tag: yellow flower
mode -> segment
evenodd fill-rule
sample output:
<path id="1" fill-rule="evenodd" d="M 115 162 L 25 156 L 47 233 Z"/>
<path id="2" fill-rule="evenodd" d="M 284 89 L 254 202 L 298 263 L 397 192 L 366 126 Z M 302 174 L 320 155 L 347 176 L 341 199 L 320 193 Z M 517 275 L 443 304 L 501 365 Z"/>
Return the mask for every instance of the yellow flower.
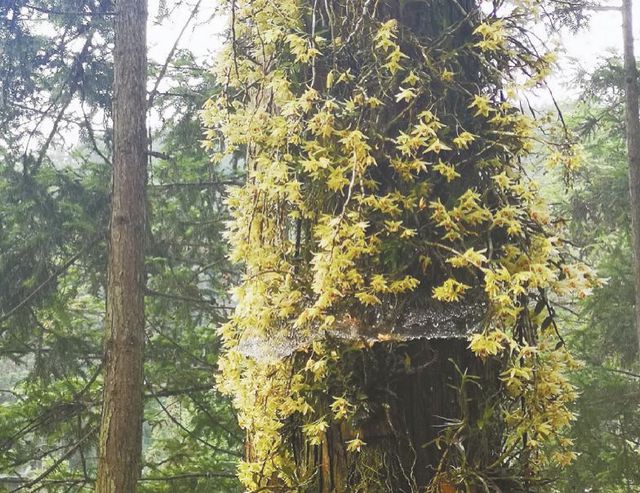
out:
<path id="1" fill-rule="evenodd" d="M 447 182 L 450 182 L 456 178 L 462 176 L 458 173 L 453 165 L 442 163 L 444 162 L 440 161 L 434 166 L 434 170 L 438 171 L 440 174 L 446 178 Z"/>
<path id="2" fill-rule="evenodd" d="M 466 131 L 463 131 L 455 138 L 453 140 L 454 145 L 461 149 L 467 149 L 470 143 L 474 141 L 476 136 Z"/>
<path id="3" fill-rule="evenodd" d="M 358 437 L 355 438 L 346 442 L 347 446 L 347 451 L 350 452 L 360 452 L 362 447 L 366 445 L 367 444 Z"/>
<path id="4" fill-rule="evenodd" d="M 460 297 L 471 287 L 452 278 L 450 278 L 444 282 L 441 286 L 434 288 L 433 293 L 433 297 L 441 301 L 451 302 L 458 301 Z"/>
<path id="5" fill-rule="evenodd" d="M 404 101 L 409 102 L 414 99 L 416 98 L 416 91 L 410 88 L 404 88 L 400 87 L 400 92 L 395 96 L 396 102 Z"/>
<path id="6" fill-rule="evenodd" d="M 492 333 L 487 334 L 483 333 L 479 334 L 474 334 L 471 339 L 469 346 L 472 352 L 482 359 L 485 359 L 490 356 L 494 356 L 505 349 L 501 340 Z"/>
<path id="7" fill-rule="evenodd" d="M 475 95 L 472 103 L 468 107 L 471 109 L 476 109 L 476 113 L 473 115 L 476 116 L 481 115 L 485 117 L 488 117 L 491 111 L 494 111 L 492 107 L 491 108 L 491 103 L 489 99 L 485 96 L 479 95 Z"/>

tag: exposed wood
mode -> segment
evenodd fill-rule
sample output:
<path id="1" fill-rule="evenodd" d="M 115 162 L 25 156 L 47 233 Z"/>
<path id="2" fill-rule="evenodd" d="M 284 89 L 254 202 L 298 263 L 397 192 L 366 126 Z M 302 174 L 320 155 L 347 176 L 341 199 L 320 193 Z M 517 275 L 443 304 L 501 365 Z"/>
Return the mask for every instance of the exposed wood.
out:
<path id="1" fill-rule="evenodd" d="M 114 140 L 112 198 L 109 243 L 105 361 L 104 398 L 99 448 L 99 459 L 96 489 L 97 493 L 135 493 L 140 474 L 143 404 L 143 361 L 145 321 L 144 310 L 145 277 L 144 270 L 144 242 L 146 227 L 146 196 L 145 192 L 147 176 L 146 91 L 147 70 L 146 43 L 147 0 L 118 0 L 115 27 L 114 77 Z"/>

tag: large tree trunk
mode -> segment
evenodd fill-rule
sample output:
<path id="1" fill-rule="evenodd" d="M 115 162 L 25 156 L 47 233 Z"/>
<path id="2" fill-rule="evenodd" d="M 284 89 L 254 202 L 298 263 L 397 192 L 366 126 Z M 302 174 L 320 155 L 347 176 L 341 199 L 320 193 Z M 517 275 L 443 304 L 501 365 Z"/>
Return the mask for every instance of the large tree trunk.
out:
<path id="1" fill-rule="evenodd" d="M 135 491 L 140 472 L 143 404 L 143 357 L 145 320 L 144 313 L 144 244 L 146 217 L 146 153 L 147 149 L 146 128 L 146 34 L 147 0 L 118 0 L 115 25 L 114 82 L 114 148 L 112 206 L 109 241 L 104 397 L 99 449 L 100 453 L 96 489 L 98 493 L 127 493 Z"/>
<path id="2" fill-rule="evenodd" d="M 326 414 L 331 414 L 330 405 L 334 396 L 343 394 L 357 388 L 368 409 L 366 418 L 361 419 L 356 427 L 341 423 L 331 423 L 320 446 L 309 445 L 302 433 L 300 423 L 292 423 L 287 445 L 293 452 L 300 477 L 313 477 L 314 481 L 306 486 L 305 493 L 363 492 L 372 493 L 422 493 L 435 477 L 446 446 L 438 445 L 437 440 L 447 426 L 465 431 L 482 419 L 486 400 L 482 396 L 491 395 L 497 388 L 498 382 L 495 364 L 484 364 L 467 349 L 468 342 L 463 339 L 423 339 L 399 343 L 379 343 L 367 350 L 352 352 L 342 362 L 345 374 L 349 375 L 345 387 L 335 386 L 329 389 L 321 406 Z M 500 452 L 501 435 L 499 430 L 485 435 L 483 440 L 470 441 L 461 437 L 458 445 L 474 465 L 487 465 L 497 460 Z M 358 438 L 366 443 L 360 453 L 349 452 L 349 441 Z M 464 374 L 477 376 L 478 380 L 462 382 Z M 440 484 L 440 490 L 447 491 L 447 483 L 445 479 Z"/>
<path id="3" fill-rule="evenodd" d="M 318 202 L 305 201 L 296 228 L 285 218 L 289 204 L 262 191 L 281 178 L 269 173 L 269 162 L 286 152 L 316 155 L 342 163 L 346 156 L 330 128 L 326 142 L 309 135 L 289 147 L 259 135 L 247 150 L 249 184 L 237 200 L 256 197 L 253 208 L 243 202 L 235 211 L 238 229 L 247 239 L 236 241 L 242 254 L 255 245 L 264 256 L 249 263 L 236 317 L 229 327 L 230 357 L 226 362 L 230 382 L 237 379 L 236 396 L 247 433 L 246 458 L 240 477 L 251 491 L 298 491 L 305 493 L 449 493 L 458 489 L 525 492 L 534 473 L 528 462 L 531 450 L 520 451 L 520 444 L 537 444 L 507 431 L 506 409 L 526 406 L 525 397 L 509 399 L 499 373 L 505 362 L 472 354 L 467 335 L 483 327 L 493 331 L 486 290 L 474 289 L 450 306 L 433 300 L 437 287 L 455 277 L 440 255 L 426 268 L 418 264 L 419 255 L 434 244 L 425 237 L 441 234 L 417 209 L 404 220 L 425 235 L 423 250 L 411 242 L 389 241 L 389 248 L 372 249 L 371 257 L 335 253 L 340 242 L 344 252 L 364 248 L 339 237 L 341 230 L 317 227 L 324 213 L 340 224 L 348 211 L 364 221 L 367 239 L 386 243 L 377 210 L 362 215 L 350 201 L 357 172 L 352 171 L 351 185 L 332 195 L 333 187 L 293 164 L 299 186 Z M 362 203 L 368 198 L 406 193 L 403 179 L 395 166 L 399 137 L 422 132 L 414 122 L 435 119 L 452 133 L 462 127 L 491 145 L 485 150 L 458 150 L 445 159 L 416 151 L 414 155 L 433 161 L 452 160 L 461 174 L 451 183 L 427 169 L 414 179 L 434 191 L 415 187 L 416 197 L 430 196 L 450 206 L 472 190 L 484 195 L 487 210 L 504 211 L 506 205 L 520 207 L 519 198 L 495 189 L 489 165 L 510 173 L 526 148 L 519 124 L 504 143 L 486 137 L 495 133 L 493 123 L 471 109 L 478 100 L 505 122 L 515 113 L 502 94 L 501 62 L 474 50 L 483 20 L 476 0 L 408 0 L 300 2 L 301 23 L 312 40 L 317 33 L 332 37 L 334 48 L 323 45 L 313 62 L 292 64 L 287 57 L 253 61 L 260 48 L 251 42 L 277 11 L 252 12 L 253 2 L 244 0 L 239 11 L 246 18 L 233 25 L 236 87 L 245 98 L 255 100 L 243 107 L 280 117 L 277 99 L 287 100 L 288 95 L 273 96 L 269 78 L 263 86 L 253 81 L 263 76 L 259 69 L 245 80 L 237 68 L 247 59 L 267 71 L 292 71 L 285 81 L 298 91 L 308 83 L 329 102 L 354 100 L 368 90 L 386 101 L 369 121 L 365 109 L 352 119 L 336 109 L 335 128 L 362 129 L 371 147 L 374 164 L 360 178 L 376 185 L 360 184 Z M 325 335 L 327 347 L 308 348 L 321 321 L 313 320 L 307 337 L 303 315 L 291 325 L 272 298 L 288 292 L 266 278 L 276 264 L 270 255 L 286 257 L 282 270 L 294 272 L 298 298 L 316 299 L 318 286 L 337 298 L 327 311 L 333 318 Z M 350 297 L 349 274 L 355 279 L 367 269 L 388 274 L 394 267 L 420 281 L 416 290 L 357 304 Z M 529 240 L 494 226 L 486 226 L 487 243 L 472 231 L 465 240 L 490 255 L 515 244 L 527 253 Z M 522 309 L 514 335 L 522 345 L 536 344 L 536 326 L 529 320 L 529 299 L 523 294 L 517 302 Z M 395 104 L 390 95 L 418 73 L 425 91 L 406 106 L 396 94 Z M 324 282 L 330 274 L 303 265 L 316 262 L 323 268 L 337 258 L 335 271 L 352 269 L 348 274 L 330 272 L 338 281 Z M 415 72 L 394 74 L 394 53 L 401 53 Z M 338 87 L 331 76 L 348 73 L 359 82 Z M 245 130 L 231 110 L 229 136 Z M 476 272 L 456 273 L 456 277 L 469 274 L 468 285 L 483 286 Z M 380 84 L 373 73 L 383 67 L 393 75 Z M 262 326 L 255 320 L 252 303 L 270 320 Z M 300 26 L 282 25 L 297 44 Z M 250 14 L 261 15 L 254 31 Z M 236 2 L 231 1 L 232 19 L 237 19 Z M 376 52 L 370 52 L 372 40 L 380 40 Z M 304 300 L 301 306 L 326 307 Z M 284 218 L 269 222 L 271 212 Z M 330 252 L 324 257 L 315 252 L 324 248 Z M 265 53 L 279 50 L 274 42 Z M 259 86 L 245 92 L 243 84 Z M 305 131 L 316 134 L 315 123 Z M 536 303 L 536 316 L 545 307 Z M 463 320 L 461 332 L 453 322 Z M 267 363 L 281 357 L 277 366 Z M 330 236 L 326 244 L 317 237 Z M 290 393 L 292 402 L 281 396 Z"/>
<path id="4" fill-rule="evenodd" d="M 623 0 L 623 21 L 624 51 L 626 114 L 627 142 L 628 156 L 631 216 L 633 239 L 633 247 L 635 270 L 635 322 L 639 348 L 640 352 L 640 122 L 638 102 L 639 97 L 638 74 L 634 51 L 632 12 L 632 0 Z"/>
<path id="5" fill-rule="evenodd" d="M 402 342 L 379 342 L 369 348 L 355 350 L 348 344 L 338 344 L 336 349 L 341 355 L 341 374 L 347 376 L 338 384 L 334 384 L 322 394 L 315 396 L 314 409 L 319 415 L 331 415 L 331 404 L 335 396 L 355 393 L 368 411 L 355 425 L 335 421 L 330 424 L 319 445 L 311 445 L 302 431 L 303 423 L 292 420 L 284 426 L 285 447 L 293 452 L 297 478 L 309 478 L 302 491 L 306 493 L 423 493 L 429 485 L 443 492 L 454 491 L 440 467 L 450 461 L 442 455 L 463 452 L 474 467 L 483 467 L 498 461 L 503 437 L 500 429 L 486 430 L 472 442 L 462 437 L 483 418 L 488 398 L 497 391 L 499 384 L 497 365 L 482 362 L 468 348 L 469 341 L 463 337 L 431 337 L 436 327 L 424 326 L 419 331 L 424 337 L 411 338 Z M 380 1 L 380 10 L 386 16 L 397 19 L 419 35 L 437 39 L 453 25 L 462 22 L 467 12 L 474 12 L 475 1 L 466 0 L 454 3 L 447 0 Z M 444 41 L 455 48 L 471 39 L 471 29 L 464 25 Z M 478 76 L 477 62 L 471 56 L 460 69 L 466 71 L 462 80 L 472 84 Z M 452 451 L 439 441 L 446 429 L 452 434 L 459 430 L 459 439 L 452 439 L 460 450 Z M 256 459 L 250 434 L 246 444 L 246 458 L 250 462 Z M 305 352 L 293 357 L 294 370 L 305 366 Z M 287 491 L 280 481 L 273 477 L 268 491 Z M 354 453 L 351 443 L 356 438 L 366 443 L 360 452 Z M 380 170 L 381 175 L 376 177 L 382 190 L 386 186 L 384 172 Z M 449 102 L 451 108 L 466 104 L 452 98 Z M 503 481 L 499 486 L 509 491 L 510 486 Z M 383 170 L 384 157 L 380 158 L 378 169 Z M 321 76 L 315 79 L 321 85 L 325 78 Z M 387 132 L 395 136 L 395 127 Z M 323 67 L 317 65 L 315 70 L 322 71 Z"/>

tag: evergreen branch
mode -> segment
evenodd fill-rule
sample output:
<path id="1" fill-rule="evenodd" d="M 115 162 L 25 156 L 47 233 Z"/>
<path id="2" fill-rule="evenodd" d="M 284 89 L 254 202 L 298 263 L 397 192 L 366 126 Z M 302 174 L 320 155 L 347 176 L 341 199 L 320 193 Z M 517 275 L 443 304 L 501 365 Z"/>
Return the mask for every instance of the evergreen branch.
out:
<path id="1" fill-rule="evenodd" d="M 167 154 L 158 151 L 154 151 L 150 150 L 151 151 L 147 151 L 147 155 L 151 157 L 153 157 L 166 161 L 173 163 L 177 160 L 173 157 Z"/>
<path id="2" fill-rule="evenodd" d="M 154 324 L 150 324 L 152 329 L 159 336 L 165 339 L 171 343 L 171 344 L 194 360 L 209 368 L 216 369 L 213 365 L 192 353 L 174 339 L 164 333 L 158 326 Z M 211 386 L 208 386 L 209 390 L 211 389 Z"/>
<path id="3" fill-rule="evenodd" d="M 618 368 L 613 368 L 607 367 L 597 363 L 590 361 L 589 364 L 591 364 L 594 368 L 609 372 L 614 373 L 625 375 L 634 378 L 640 379 L 640 374 L 636 373 L 626 370 Z"/>
<path id="4" fill-rule="evenodd" d="M 71 257 L 58 269 L 39 285 L 28 295 L 24 299 L 19 302 L 7 312 L 0 316 L 0 323 L 3 323 L 16 313 L 20 309 L 28 303 L 50 283 L 56 279 L 74 265 L 77 260 L 81 257 L 102 238 L 102 234 L 99 234 L 83 248 Z"/>
<path id="5" fill-rule="evenodd" d="M 202 385 L 198 386 L 195 386 L 176 389 L 164 389 L 146 394 L 145 394 L 144 398 L 168 397 L 179 396 L 196 392 L 204 392 L 211 391 L 213 387 L 212 385 Z"/>
<path id="6" fill-rule="evenodd" d="M 90 478 L 88 479 L 79 477 L 77 478 L 73 477 L 73 478 L 62 479 L 58 479 L 44 480 L 38 482 L 44 486 L 48 485 L 65 484 L 70 484 L 74 485 L 78 484 L 92 482 L 96 480 Z M 18 484 L 23 483 L 30 480 L 22 477 L 0 476 L 0 484 L 4 483 L 13 484 Z"/>
<path id="7" fill-rule="evenodd" d="M 236 457 L 242 458 L 244 456 L 240 453 L 235 451 L 222 448 L 214 445 L 201 438 L 195 433 L 183 425 L 178 419 L 173 416 L 169 410 L 163 403 L 159 396 L 154 394 L 151 390 L 153 397 L 167 416 L 175 425 L 189 436 L 216 452 L 222 453 Z M 147 380 L 148 387 L 151 386 Z"/>
<path id="8" fill-rule="evenodd" d="M 59 458 L 48 468 L 41 474 L 32 480 L 12 490 L 12 493 L 23 489 L 30 488 L 35 485 L 55 471 L 60 465 L 63 462 L 76 452 L 80 446 L 98 431 L 98 427 L 93 427 L 75 444 L 64 454 Z"/>
<path id="9" fill-rule="evenodd" d="M 148 185 L 152 188 L 162 189 L 171 188 L 179 188 L 183 187 L 187 188 L 191 187 L 195 188 L 214 187 L 218 187 L 223 186 L 227 184 L 232 184 L 232 182 L 205 181 L 204 181 L 199 182 L 177 182 L 162 184 L 154 184 Z"/>
<path id="10" fill-rule="evenodd" d="M 163 476 L 153 476 L 143 477 L 138 480 L 141 482 L 151 482 L 174 481 L 185 479 L 208 478 L 227 478 L 232 479 L 237 476 L 232 472 L 223 471 L 221 472 L 201 472 L 187 473 Z M 63 479 L 56 479 L 36 481 L 44 486 L 51 485 L 69 484 L 73 485 L 82 484 L 89 484 L 95 482 L 95 478 L 91 477 L 71 477 Z M 0 483 L 11 483 L 15 484 L 22 483 L 29 480 L 19 477 L 4 477 L 0 476 Z"/>
<path id="11" fill-rule="evenodd" d="M 213 302 L 205 299 L 199 298 L 187 297 L 175 294 L 164 293 L 147 288 L 145 291 L 145 295 L 151 296 L 160 297 L 177 301 L 180 301 L 188 303 L 203 304 L 208 306 L 212 309 L 228 310 L 232 310 L 235 308 L 231 306 L 217 305 L 212 304 Z M 2 320 L 0 318 L 0 323 Z"/>
<path id="12" fill-rule="evenodd" d="M 80 87 L 80 84 L 84 76 L 83 68 L 83 64 L 92 47 L 93 36 L 95 35 L 95 31 L 91 31 L 88 35 L 81 50 L 75 57 L 68 76 L 66 84 L 70 87 L 55 118 L 50 131 L 42 147 L 39 152 L 35 167 L 36 169 L 40 167 L 57 132 L 60 124 L 64 119 L 65 113 L 72 102 L 75 94 Z M 39 122 L 33 130 L 30 136 L 25 149 L 25 157 L 27 154 L 30 141 L 37 131 L 40 125 L 48 115 L 48 111 L 51 110 L 60 99 L 61 95 L 54 102 L 50 104 L 48 109 L 43 115 Z"/>
<path id="13" fill-rule="evenodd" d="M 95 138 L 95 134 L 92 125 L 82 103 L 81 107 L 84 119 L 85 125 L 86 130 L 94 152 L 109 166 L 112 166 L 111 160 L 101 151 Z"/>
<path id="14" fill-rule="evenodd" d="M 162 476 L 151 476 L 142 478 L 138 481 L 145 482 L 175 481 L 183 479 L 206 478 L 234 478 L 237 476 L 232 472 L 205 472 L 201 473 L 187 473 L 174 475 Z"/>
<path id="15" fill-rule="evenodd" d="M 109 16 L 117 14 L 115 11 L 93 12 L 71 11 L 64 11 L 52 9 L 45 8 L 30 4 L 24 4 L 23 7 L 31 10 L 46 14 L 53 15 L 78 16 Z"/>
<path id="16" fill-rule="evenodd" d="M 244 439 L 241 435 L 229 428 L 226 424 L 222 422 L 207 409 L 204 403 L 195 398 L 197 397 L 193 394 L 189 394 L 188 397 L 197 409 L 208 417 L 210 423 L 216 426 L 222 430 L 235 440 L 242 444 Z"/>

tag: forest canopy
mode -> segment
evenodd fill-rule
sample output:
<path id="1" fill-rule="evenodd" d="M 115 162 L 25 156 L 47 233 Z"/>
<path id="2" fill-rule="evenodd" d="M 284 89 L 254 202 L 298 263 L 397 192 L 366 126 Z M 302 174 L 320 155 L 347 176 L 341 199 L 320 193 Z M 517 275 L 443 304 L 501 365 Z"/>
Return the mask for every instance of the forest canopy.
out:
<path id="1" fill-rule="evenodd" d="M 152 2 L 141 0 L 17 0 L 0 5 L 0 358 L 0 491 L 223 492 L 631 492 L 640 488 L 639 350 L 640 316 L 640 184 L 640 128 L 632 3 L 543 0 L 243 0 Z M 586 70 L 561 55 L 563 41 L 595 29 L 600 14 L 618 18 L 621 52 L 592 60 Z M 572 78 L 572 89 L 549 89 L 555 73 Z M 220 48 L 205 51 L 192 43 L 194 39 Z"/>

